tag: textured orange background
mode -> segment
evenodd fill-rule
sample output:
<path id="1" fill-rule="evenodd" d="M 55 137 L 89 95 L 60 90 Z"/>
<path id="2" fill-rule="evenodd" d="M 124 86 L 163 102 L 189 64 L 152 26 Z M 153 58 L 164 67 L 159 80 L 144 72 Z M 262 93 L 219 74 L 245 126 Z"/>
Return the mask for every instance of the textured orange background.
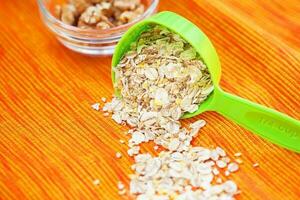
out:
<path id="1" fill-rule="evenodd" d="M 62 46 L 40 21 L 35 0 L 20 1 L 1 0 L 0 7 L 0 199 L 108 199 L 122 199 L 117 193 L 116 182 L 122 179 L 127 185 L 132 161 L 126 154 L 126 145 L 121 146 L 118 141 L 127 137 L 123 134 L 126 128 L 117 126 L 108 118 L 103 117 L 102 113 L 89 109 L 92 103 L 99 101 L 101 97 L 111 97 L 112 87 L 110 76 L 110 57 L 91 58 L 71 52 Z M 179 0 L 161 0 L 160 10 L 170 10 L 180 13 L 198 25 L 212 40 L 220 56 L 223 72 L 221 84 L 225 90 L 286 113 L 300 120 L 300 4 L 299 0 L 255 0 L 205 0 L 201 1 Z M 209 112 L 197 117 L 207 120 L 208 124 L 194 143 L 196 145 L 224 147 L 230 155 L 241 151 L 244 163 L 238 172 L 230 177 L 237 182 L 242 192 L 236 199 L 300 199 L 300 155 L 278 147 L 262 139 L 225 119 L 216 113 Z M 143 151 L 153 151 L 153 144 L 143 145 Z M 116 151 L 121 151 L 124 155 L 119 161 L 114 156 Z M 92 182 L 100 178 L 101 184 L 95 187 Z M 253 169 L 252 164 L 256 162 L 260 164 L 259 168 Z M 191 118 L 183 123 L 196 120 Z M 123 199 L 132 199 L 129 195 Z"/>

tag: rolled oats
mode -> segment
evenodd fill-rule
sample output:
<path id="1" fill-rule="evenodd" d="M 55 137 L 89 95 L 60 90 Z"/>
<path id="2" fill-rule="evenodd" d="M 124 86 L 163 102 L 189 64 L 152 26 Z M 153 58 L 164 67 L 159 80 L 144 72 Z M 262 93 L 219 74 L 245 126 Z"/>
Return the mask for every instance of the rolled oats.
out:
<path id="1" fill-rule="evenodd" d="M 119 195 L 125 195 L 126 193 L 126 189 L 122 189 L 124 190 L 120 190 L 118 191 Z"/>
<path id="2" fill-rule="evenodd" d="M 226 152 L 220 147 L 216 147 L 216 150 L 220 156 L 225 157 L 226 156 Z"/>
<path id="3" fill-rule="evenodd" d="M 253 166 L 254 168 L 259 167 L 259 163 L 254 163 Z"/>
<path id="4" fill-rule="evenodd" d="M 238 152 L 233 155 L 236 157 L 240 157 L 242 154 L 239 152 Z"/>
<path id="5" fill-rule="evenodd" d="M 221 178 L 217 178 L 216 181 L 216 183 L 220 184 L 221 182 L 222 184 L 222 179 Z"/>
<path id="6" fill-rule="evenodd" d="M 216 164 L 219 168 L 225 168 L 227 165 L 228 164 L 224 161 L 222 160 L 218 160 L 217 159 Z"/>
<path id="7" fill-rule="evenodd" d="M 224 176 L 229 176 L 230 174 L 230 173 L 227 169 L 224 174 L 226 175 Z"/>
<path id="8" fill-rule="evenodd" d="M 112 117 L 118 124 L 127 123 L 130 127 L 128 133 L 131 137 L 128 142 L 129 149 L 128 154 L 133 157 L 135 162 L 131 167 L 134 172 L 130 177 L 130 193 L 135 194 L 137 199 L 143 200 L 162 199 L 171 199 L 180 200 L 191 199 L 195 200 L 206 199 L 232 199 L 237 192 L 237 188 L 234 182 L 228 181 L 222 183 L 222 179 L 217 178 L 217 184 L 213 184 L 214 177 L 220 174 L 219 168 L 226 168 L 225 176 L 229 176 L 230 172 L 235 172 L 238 168 L 237 163 L 231 163 L 224 150 L 219 147 L 212 149 L 201 147 L 192 147 L 191 142 L 205 124 L 204 120 L 195 121 L 187 129 L 181 125 L 179 119 L 186 112 L 194 112 L 213 90 L 212 82 L 207 68 L 200 58 L 195 49 L 179 36 L 160 26 L 154 26 L 147 31 L 143 32 L 138 40 L 131 45 L 131 49 L 124 56 L 114 69 L 116 80 L 114 87 L 121 94 L 122 98 L 114 97 L 111 102 L 107 102 L 103 108 L 104 112 L 112 112 Z M 140 143 L 154 141 L 156 150 L 161 146 L 165 148 L 156 156 L 152 156 L 148 153 L 140 154 Z M 121 1 L 115 1 L 114 5 L 121 10 L 125 8 L 120 6 Z M 129 8 L 136 8 L 137 4 L 123 4 Z"/>
<path id="9" fill-rule="evenodd" d="M 118 141 L 122 144 L 125 144 L 125 141 L 121 139 Z"/>
<path id="10" fill-rule="evenodd" d="M 145 135 L 142 133 L 138 131 L 136 131 L 132 133 L 132 136 L 130 142 L 131 142 L 137 145 L 145 141 Z"/>
<path id="11" fill-rule="evenodd" d="M 238 158 L 234 160 L 239 164 L 242 164 L 244 162 L 240 159 Z"/>
<path id="12" fill-rule="evenodd" d="M 98 185 L 100 184 L 100 180 L 99 179 L 95 179 L 93 182 L 93 184 L 97 186 Z"/>
<path id="13" fill-rule="evenodd" d="M 238 170 L 239 168 L 238 164 L 233 162 L 231 164 L 230 162 L 227 168 L 229 172 L 234 172 Z"/>
<path id="14" fill-rule="evenodd" d="M 116 155 L 117 158 L 121 158 L 122 156 L 123 155 L 119 152 L 117 152 Z"/>
<path id="15" fill-rule="evenodd" d="M 105 103 L 107 99 L 104 97 L 101 98 L 102 102 L 104 102 Z"/>
<path id="16" fill-rule="evenodd" d="M 218 175 L 220 173 L 218 169 L 217 168 L 213 168 L 213 170 L 212 171 L 214 175 Z"/>
<path id="17" fill-rule="evenodd" d="M 96 104 L 91 105 L 92 109 L 96 110 L 97 111 L 101 110 L 100 109 L 100 104 L 98 103 L 94 103 Z"/>
<path id="18" fill-rule="evenodd" d="M 123 190 L 125 187 L 125 185 L 121 182 L 119 181 L 117 186 L 118 186 L 119 191 L 120 190 Z"/>

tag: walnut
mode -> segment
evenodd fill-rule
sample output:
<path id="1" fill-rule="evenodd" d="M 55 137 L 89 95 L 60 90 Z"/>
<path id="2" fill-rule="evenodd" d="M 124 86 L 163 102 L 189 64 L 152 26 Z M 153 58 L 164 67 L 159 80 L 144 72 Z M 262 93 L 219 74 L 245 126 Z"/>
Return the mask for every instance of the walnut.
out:
<path id="1" fill-rule="evenodd" d="M 120 92 L 122 98 L 114 97 L 111 102 L 106 102 L 102 109 L 106 113 L 112 113 L 111 118 L 118 124 L 128 124 L 130 129 L 127 133 L 131 136 L 127 143 L 129 148 L 127 152 L 130 157 L 134 157 L 134 163 L 131 168 L 135 172 L 130 178 L 130 194 L 136 194 L 138 199 L 233 199 L 238 191 L 237 185 L 231 180 L 221 182 L 229 175 L 239 169 L 238 164 L 230 161 L 223 149 L 219 147 L 213 148 L 207 148 L 199 146 L 193 147 L 191 143 L 192 139 L 197 136 L 200 129 L 207 123 L 203 120 L 198 120 L 188 126 L 183 127 L 179 119 L 186 112 L 193 113 L 198 109 L 198 105 L 204 101 L 214 89 L 212 84 L 211 77 L 204 63 L 191 45 L 177 34 L 161 26 L 153 26 L 139 36 L 114 69 L 116 80 L 114 87 Z M 154 141 L 156 151 L 160 146 L 165 148 L 156 156 L 152 156 L 148 153 L 140 154 L 140 143 Z M 126 193 L 124 184 L 119 181 L 117 185 L 120 195 Z M 221 172 L 226 175 L 215 184 L 213 180 Z M 99 103 L 92 105 L 93 109 L 99 110 Z M 117 152 L 115 157 L 120 158 L 122 154 Z M 185 62 L 193 63 L 193 65 L 185 65 Z"/>
<path id="2" fill-rule="evenodd" d="M 103 30 L 106 29 L 110 28 L 111 26 L 107 23 L 103 21 L 98 23 L 97 22 L 96 28 L 99 29 Z"/>
<path id="3" fill-rule="evenodd" d="M 128 10 L 134 10 L 137 6 L 141 4 L 140 0 L 115 0 L 113 4 L 115 7 L 123 11 Z"/>
<path id="4" fill-rule="evenodd" d="M 119 9 L 115 7 L 111 7 L 113 8 L 111 9 L 113 13 L 113 17 L 117 20 L 114 22 L 117 22 L 119 20 L 120 16 L 122 13 L 123 12 Z"/>
<path id="5" fill-rule="evenodd" d="M 61 21 L 65 23 L 66 24 L 70 25 L 74 25 L 76 17 L 76 13 L 77 14 L 75 6 L 71 4 L 66 4 L 62 6 L 61 17 Z"/>
<path id="6" fill-rule="evenodd" d="M 102 16 L 108 17 L 108 18 L 113 16 L 113 13 L 112 4 L 108 2 L 103 2 L 99 4 L 96 5 L 100 7 L 98 8 L 101 8 Z"/>
<path id="7" fill-rule="evenodd" d="M 88 0 L 68 0 L 69 4 L 71 4 L 75 6 L 77 12 L 80 14 L 85 11 L 88 7 L 92 5 Z"/>
<path id="8" fill-rule="evenodd" d="M 61 16 L 61 11 L 62 13 L 61 6 L 62 5 L 55 5 L 53 13 L 55 15 L 53 16 L 60 20 Z"/>
<path id="9" fill-rule="evenodd" d="M 94 4 L 104 2 L 104 0 L 85 0 L 88 2 Z"/>
<path id="10" fill-rule="evenodd" d="M 142 4 L 138 6 L 134 12 L 137 14 L 141 15 L 142 14 L 145 12 L 145 8 L 143 4 Z"/>
<path id="11" fill-rule="evenodd" d="M 106 23 L 107 24 L 111 27 L 112 27 L 116 26 L 110 21 L 110 19 L 105 16 L 101 16 L 101 21 Z"/>
<path id="12" fill-rule="evenodd" d="M 98 6 L 91 6 L 87 8 L 82 14 L 79 19 L 79 21 L 82 21 L 87 24 L 94 24 L 98 23 L 101 19 L 102 14 L 101 12 L 101 8 Z"/>
<path id="13" fill-rule="evenodd" d="M 62 10 L 62 6 L 58 5 L 55 5 L 54 10 L 54 15 L 56 18 L 61 19 Z"/>
<path id="14" fill-rule="evenodd" d="M 84 21 L 80 21 L 79 19 L 77 26 L 78 27 L 84 29 L 95 29 L 95 25 L 86 24 Z"/>
<path id="15" fill-rule="evenodd" d="M 144 6 L 139 6 L 136 10 L 132 11 L 125 11 L 121 14 L 119 18 L 122 23 L 126 23 L 130 22 L 134 20 L 141 15 L 144 11 Z"/>
<path id="16" fill-rule="evenodd" d="M 54 15 L 63 22 L 67 24 L 76 26 L 80 28 L 87 29 L 105 29 L 117 26 L 119 26 L 132 21 L 141 15 L 144 11 L 144 6 L 140 0 L 67 0 L 68 3 L 61 6 L 59 5 L 55 6 Z"/>
<path id="17" fill-rule="evenodd" d="M 126 23 L 130 22 L 135 19 L 137 15 L 132 11 L 127 11 L 123 12 L 120 16 L 120 21 L 125 24 Z"/>

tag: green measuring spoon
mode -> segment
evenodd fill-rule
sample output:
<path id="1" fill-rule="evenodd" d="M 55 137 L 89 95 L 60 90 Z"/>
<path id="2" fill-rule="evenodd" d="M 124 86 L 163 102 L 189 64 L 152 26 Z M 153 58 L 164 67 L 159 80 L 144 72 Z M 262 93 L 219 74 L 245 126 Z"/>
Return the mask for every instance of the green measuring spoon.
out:
<path id="1" fill-rule="evenodd" d="M 296 152 L 300 152 L 300 121 L 292 118 L 282 113 L 225 92 L 219 87 L 219 83 L 221 75 L 221 67 L 219 59 L 215 49 L 206 35 L 195 25 L 186 19 L 172 12 L 162 12 L 153 16 L 138 23 L 129 29 L 120 40 L 115 50 L 112 61 L 112 67 L 115 67 L 119 62 L 122 57 L 129 49 L 132 42 L 136 41 L 140 34 L 144 31 L 150 28 L 150 24 L 158 24 L 166 27 L 180 35 L 194 47 L 201 57 L 208 68 L 214 85 L 214 91 L 199 107 L 197 111 L 193 113 L 187 113 L 182 116 L 182 118 L 188 118 L 197 115 L 206 111 L 213 111 L 217 112 L 247 129 L 274 143 Z M 115 77 L 112 69 L 112 79 L 115 83 Z"/>

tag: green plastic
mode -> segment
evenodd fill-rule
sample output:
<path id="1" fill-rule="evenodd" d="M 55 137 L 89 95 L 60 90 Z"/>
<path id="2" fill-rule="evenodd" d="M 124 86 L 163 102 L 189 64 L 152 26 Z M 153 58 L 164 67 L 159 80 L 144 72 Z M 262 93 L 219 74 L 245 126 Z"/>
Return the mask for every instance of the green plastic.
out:
<path id="1" fill-rule="evenodd" d="M 132 42 L 136 41 L 140 34 L 142 32 L 148 29 L 150 24 L 159 24 L 166 27 L 180 35 L 194 47 L 201 57 L 208 68 L 211 75 L 214 86 L 214 92 L 201 105 L 197 111 L 193 113 L 185 113 L 182 118 L 188 118 L 197 115 L 206 111 L 214 111 L 237 123 L 247 129 L 276 144 L 299 153 L 300 151 L 300 121 L 292 118 L 282 113 L 225 92 L 219 87 L 219 83 L 221 75 L 221 67 L 217 52 L 208 38 L 198 27 L 186 19 L 174 13 L 166 11 L 157 14 L 136 24 L 127 31 L 118 44 L 115 50 L 112 61 L 112 68 L 117 65 L 124 54 L 129 49 Z M 112 69 L 112 79 L 115 83 L 115 77 Z M 117 90 L 115 94 L 119 94 Z"/>

